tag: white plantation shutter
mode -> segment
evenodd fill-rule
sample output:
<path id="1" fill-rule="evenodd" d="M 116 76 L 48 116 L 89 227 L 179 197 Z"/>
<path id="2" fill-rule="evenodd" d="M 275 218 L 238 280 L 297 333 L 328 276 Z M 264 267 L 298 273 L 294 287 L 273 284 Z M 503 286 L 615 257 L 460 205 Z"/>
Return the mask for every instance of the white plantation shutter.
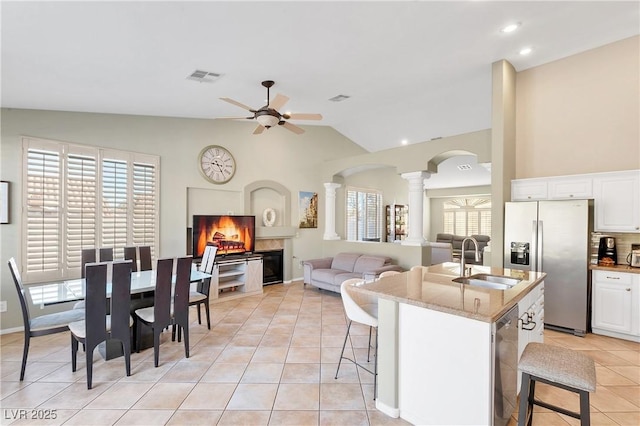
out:
<path id="1" fill-rule="evenodd" d="M 61 266 L 61 204 L 61 153 L 51 150 L 47 150 L 45 145 L 44 149 L 39 148 L 30 149 L 27 154 L 25 170 L 26 174 L 25 185 L 25 202 L 24 215 L 27 228 L 24 251 L 23 268 L 25 273 L 37 276 L 57 276 Z"/>
<path id="2" fill-rule="evenodd" d="M 21 270 L 25 283 L 76 277 L 80 276 L 81 250 L 85 248 L 104 247 L 114 247 L 114 259 L 123 258 L 123 247 L 130 245 L 150 245 L 154 257 L 157 252 L 159 221 L 159 157 L 155 156 L 30 138 L 23 138 L 23 241 Z"/>
<path id="3" fill-rule="evenodd" d="M 352 188 L 346 190 L 346 212 L 347 240 L 356 241 L 371 238 L 380 238 L 382 226 L 382 199 L 379 192 L 370 190 L 360 190 Z"/>
<path id="4" fill-rule="evenodd" d="M 157 186 L 156 169 L 155 164 L 133 163 L 133 210 L 132 245 L 148 245 L 152 247 L 152 257 L 156 241 L 157 217 L 156 184 Z"/>
<path id="5" fill-rule="evenodd" d="M 96 247 L 96 210 L 97 206 L 96 199 L 98 186 L 96 157 L 86 155 L 70 154 L 67 156 L 66 179 L 66 212 L 65 216 L 66 224 L 66 267 L 70 269 L 81 267 L 81 249 Z"/>
<path id="6" fill-rule="evenodd" d="M 123 254 L 123 247 L 127 246 L 128 242 L 127 237 L 129 233 L 128 212 L 128 171 L 127 162 L 118 160 L 106 159 L 102 163 L 102 234 L 101 247 L 110 247 L 114 248 L 114 258 L 121 258 Z"/>

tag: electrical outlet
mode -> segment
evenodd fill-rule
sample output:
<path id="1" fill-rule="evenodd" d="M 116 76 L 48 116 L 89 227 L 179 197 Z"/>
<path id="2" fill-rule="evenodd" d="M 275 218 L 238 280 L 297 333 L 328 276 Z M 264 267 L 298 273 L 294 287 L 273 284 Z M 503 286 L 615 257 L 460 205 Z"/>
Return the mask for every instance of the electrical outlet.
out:
<path id="1" fill-rule="evenodd" d="M 6 312 L 7 310 L 7 301 L 0 301 L 0 312 Z"/>

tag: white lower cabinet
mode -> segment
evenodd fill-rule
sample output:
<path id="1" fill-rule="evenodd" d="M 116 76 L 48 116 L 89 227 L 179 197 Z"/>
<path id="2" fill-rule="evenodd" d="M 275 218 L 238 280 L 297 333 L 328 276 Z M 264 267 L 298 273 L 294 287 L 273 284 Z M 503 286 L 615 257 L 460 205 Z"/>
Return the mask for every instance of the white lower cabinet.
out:
<path id="1" fill-rule="evenodd" d="M 593 298 L 592 305 L 592 331 L 596 334 L 601 334 L 634 341 L 640 341 L 640 275 L 636 274 L 597 270 L 593 270 L 592 275 Z"/>
<path id="2" fill-rule="evenodd" d="M 541 282 L 518 303 L 519 311 L 518 332 L 518 361 L 526 347 L 530 342 L 544 343 L 544 282 Z M 520 392 L 521 376 L 522 375 L 518 374 L 517 381 L 517 391 Z"/>
<path id="3" fill-rule="evenodd" d="M 241 297 L 251 294 L 257 294 L 262 293 L 263 280 L 262 257 L 258 256 L 236 259 L 217 259 L 215 262 L 211 280 L 210 295 L 210 300 L 223 299 L 229 299 Z"/>

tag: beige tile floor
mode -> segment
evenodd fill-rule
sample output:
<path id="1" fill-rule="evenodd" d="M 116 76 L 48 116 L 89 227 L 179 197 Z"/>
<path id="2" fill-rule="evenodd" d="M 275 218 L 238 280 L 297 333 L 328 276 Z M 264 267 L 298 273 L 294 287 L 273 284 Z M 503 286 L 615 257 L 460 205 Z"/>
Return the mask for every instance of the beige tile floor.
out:
<path id="1" fill-rule="evenodd" d="M 129 425 L 333 425 L 369 425 L 408 424 L 402 420 L 389 418 L 374 408 L 372 374 L 357 370 L 351 363 L 343 364 L 338 381 L 333 378 L 347 325 L 339 295 L 298 284 L 266 286 L 264 295 L 212 304 L 212 330 L 200 325 L 192 314 L 190 358 L 185 359 L 182 343 L 170 342 L 170 333 L 164 333 L 160 354 L 160 366 L 154 369 L 152 349 L 132 355 L 132 375 L 126 378 L 122 358 L 104 362 L 96 351 L 94 358 L 94 388 L 86 390 L 85 363 L 80 355 L 78 372 L 71 373 L 69 334 L 65 333 L 33 339 L 25 380 L 18 381 L 22 346 L 22 335 L 18 333 L 0 336 L 0 412 L 2 424 Z M 581 338 L 547 330 L 545 342 L 583 351 L 596 360 L 598 385 L 596 392 L 591 395 L 592 425 L 640 425 L 640 344 L 594 335 Z M 540 385 L 536 394 L 577 410 L 579 400 L 571 393 Z M 578 424 L 577 420 L 536 407 L 534 425 L 557 425 Z M 347 349 L 359 359 L 366 360 L 367 327 L 352 327 L 354 335 Z M 55 419 L 13 420 L 20 413 L 44 415 L 55 413 Z M 516 424 L 516 412 L 510 424 Z"/>

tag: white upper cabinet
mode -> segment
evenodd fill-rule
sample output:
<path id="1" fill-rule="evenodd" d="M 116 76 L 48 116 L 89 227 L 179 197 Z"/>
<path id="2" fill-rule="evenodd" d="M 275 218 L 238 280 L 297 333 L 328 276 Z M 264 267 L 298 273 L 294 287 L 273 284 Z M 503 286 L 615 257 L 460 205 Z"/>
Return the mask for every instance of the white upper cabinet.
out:
<path id="1" fill-rule="evenodd" d="M 548 199 L 548 186 L 547 179 L 521 179 L 519 180 L 512 180 L 511 187 L 511 197 L 512 201 L 544 200 Z"/>
<path id="2" fill-rule="evenodd" d="M 549 180 L 548 185 L 549 199 L 588 199 L 593 197 L 592 185 L 593 179 L 589 177 L 557 177 Z"/>
<path id="3" fill-rule="evenodd" d="M 593 184 L 595 203 L 595 222 L 594 227 L 596 231 L 613 232 L 640 232 L 640 171 L 626 171 L 603 174 L 594 177 Z"/>
<path id="4" fill-rule="evenodd" d="M 594 230 L 601 232 L 640 232 L 640 170 L 598 173 L 591 174 L 512 180 L 511 185 L 511 201 L 519 201 L 582 199 L 594 199 Z"/>

